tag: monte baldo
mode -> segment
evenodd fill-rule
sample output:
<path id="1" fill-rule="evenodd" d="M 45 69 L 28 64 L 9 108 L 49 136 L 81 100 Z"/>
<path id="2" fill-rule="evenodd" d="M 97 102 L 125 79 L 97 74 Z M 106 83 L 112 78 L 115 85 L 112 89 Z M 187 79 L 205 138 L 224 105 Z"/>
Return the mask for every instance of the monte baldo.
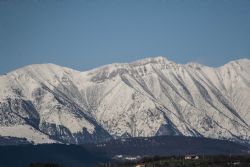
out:
<path id="1" fill-rule="evenodd" d="M 230 62 L 220 67 L 214 68 L 194 63 L 180 64 L 170 61 L 163 57 L 156 57 L 125 64 L 113 64 L 82 72 L 52 64 L 37 64 L 24 67 L 0 76 L 0 137 L 34 143 L 64 143 L 79 144 L 91 142 L 102 142 L 111 139 L 134 137 L 169 136 L 190 136 L 229 140 L 241 143 L 250 144 L 250 60 L 244 59 Z"/>

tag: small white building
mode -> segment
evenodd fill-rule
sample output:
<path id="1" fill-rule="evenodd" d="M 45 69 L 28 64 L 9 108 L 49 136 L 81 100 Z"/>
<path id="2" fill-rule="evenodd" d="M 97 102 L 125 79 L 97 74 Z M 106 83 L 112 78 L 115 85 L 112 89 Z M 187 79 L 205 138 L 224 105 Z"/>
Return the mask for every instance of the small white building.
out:
<path id="1" fill-rule="evenodd" d="M 199 156 L 195 155 L 186 155 L 184 159 L 187 160 L 198 160 L 199 158 Z"/>

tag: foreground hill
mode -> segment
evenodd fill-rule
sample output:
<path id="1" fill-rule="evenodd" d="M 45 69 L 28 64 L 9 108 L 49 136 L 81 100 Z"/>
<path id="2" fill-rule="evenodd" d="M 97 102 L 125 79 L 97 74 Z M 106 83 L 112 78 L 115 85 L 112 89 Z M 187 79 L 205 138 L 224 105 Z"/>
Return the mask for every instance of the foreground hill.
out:
<path id="1" fill-rule="evenodd" d="M 181 65 L 168 60 L 162 57 L 157 57 L 141 60 L 128 64 L 112 64 L 89 71 L 81 72 L 51 64 L 45 64 L 31 65 L 11 72 L 5 75 L 0 76 L 0 135 L 24 138 L 35 143 L 53 143 L 58 142 L 79 144 L 89 142 L 99 142 L 114 138 L 135 137 L 144 137 L 165 135 L 174 136 L 191 136 L 224 139 L 250 144 L 250 60 L 244 59 L 230 62 L 222 67 L 213 68 L 194 63 Z"/>
<path id="2" fill-rule="evenodd" d="M 50 144 L 34 145 L 28 144 L 30 145 L 0 146 L 0 167 L 22 167 L 34 162 L 51 162 L 66 166 L 67 167 L 79 167 L 86 166 L 90 167 L 99 164 L 104 164 L 110 162 L 119 162 L 127 158 L 150 156 L 161 156 L 176 155 L 176 156 L 189 154 L 212 155 L 245 155 L 249 154 L 249 148 L 228 141 L 200 138 L 173 136 L 159 136 L 161 137 L 143 138 L 137 138 L 113 140 L 107 142 L 95 144 L 75 145 Z"/>
<path id="3" fill-rule="evenodd" d="M 156 136 L 158 137 L 140 138 L 135 138 L 112 140 L 106 142 L 95 144 L 87 144 L 83 146 L 87 149 L 99 153 L 107 155 L 110 157 L 123 158 L 127 156 L 129 157 L 134 156 L 138 156 L 142 157 L 149 156 L 155 156 L 186 155 L 190 154 L 199 155 L 225 155 L 234 154 L 238 155 L 245 154 L 250 154 L 250 148 L 229 141 L 212 139 L 197 137 L 168 136 Z"/>

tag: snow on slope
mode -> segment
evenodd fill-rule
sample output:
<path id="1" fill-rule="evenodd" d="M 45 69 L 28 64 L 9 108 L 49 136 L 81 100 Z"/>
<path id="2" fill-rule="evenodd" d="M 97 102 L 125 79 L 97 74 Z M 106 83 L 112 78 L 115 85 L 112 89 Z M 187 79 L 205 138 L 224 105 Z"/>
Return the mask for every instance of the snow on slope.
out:
<path id="1" fill-rule="evenodd" d="M 174 135 L 201 136 L 213 138 L 226 139 L 242 142 L 250 142 L 250 106 L 248 102 L 250 98 L 250 61 L 246 59 L 236 60 L 218 68 L 213 68 L 193 63 L 181 65 L 168 60 L 162 56 L 154 58 L 149 58 L 130 63 L 108 65 L 89 71 L 81 72 L 51 64 L 32 65 L 17 70 L 0 77 L 0 126 L 17 126 L 26 124 L 56 140 L 63 142 L 76 143 L 105 140 L 111 137 L 129 137 L 163 135 Z"/>
<path id="2" fill-rule="evenodd" d="M 58 142 L 50 139 L 49 138 L 49 137 L 38 131 L 31 127 L 27 125 L 16 125 L 18 126 L 3 127 L 5 126 L 0 127 L 1 136 L 8 136 L 21 138 L 25 138 L 29 141 L 36 143 L 34 144 L 47 143 L 56 143 Z"/>

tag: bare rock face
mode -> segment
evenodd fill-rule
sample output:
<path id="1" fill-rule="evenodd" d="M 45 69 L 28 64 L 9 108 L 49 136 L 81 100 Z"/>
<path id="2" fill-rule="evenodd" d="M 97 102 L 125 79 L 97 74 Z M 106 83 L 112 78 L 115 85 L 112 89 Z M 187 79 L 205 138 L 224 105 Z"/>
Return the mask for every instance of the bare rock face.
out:
<path id="1" fill-rule="evenodd" d="M 51 64 L 30 65 L 7 74 L 0 77 L 0 136 L 7 136 L 25 138 L 30 142 L 39 143 L 61 142 L 66 143 L 80 143 L 104 141 L 113 138 L 165 135 L 174 136 L 178 135 L 208 137 L 208 138 L 225 139 L 240 142 L 250 143 L 250 60 L 244 59 L 230 62 L 222 67 L 214 68 L 192 63 L 181 65 L 170 61 L 163 57 L 158 57 L 140 60 L 129 64 L 112 64 L 89 71 L 81 72 Z"/>

